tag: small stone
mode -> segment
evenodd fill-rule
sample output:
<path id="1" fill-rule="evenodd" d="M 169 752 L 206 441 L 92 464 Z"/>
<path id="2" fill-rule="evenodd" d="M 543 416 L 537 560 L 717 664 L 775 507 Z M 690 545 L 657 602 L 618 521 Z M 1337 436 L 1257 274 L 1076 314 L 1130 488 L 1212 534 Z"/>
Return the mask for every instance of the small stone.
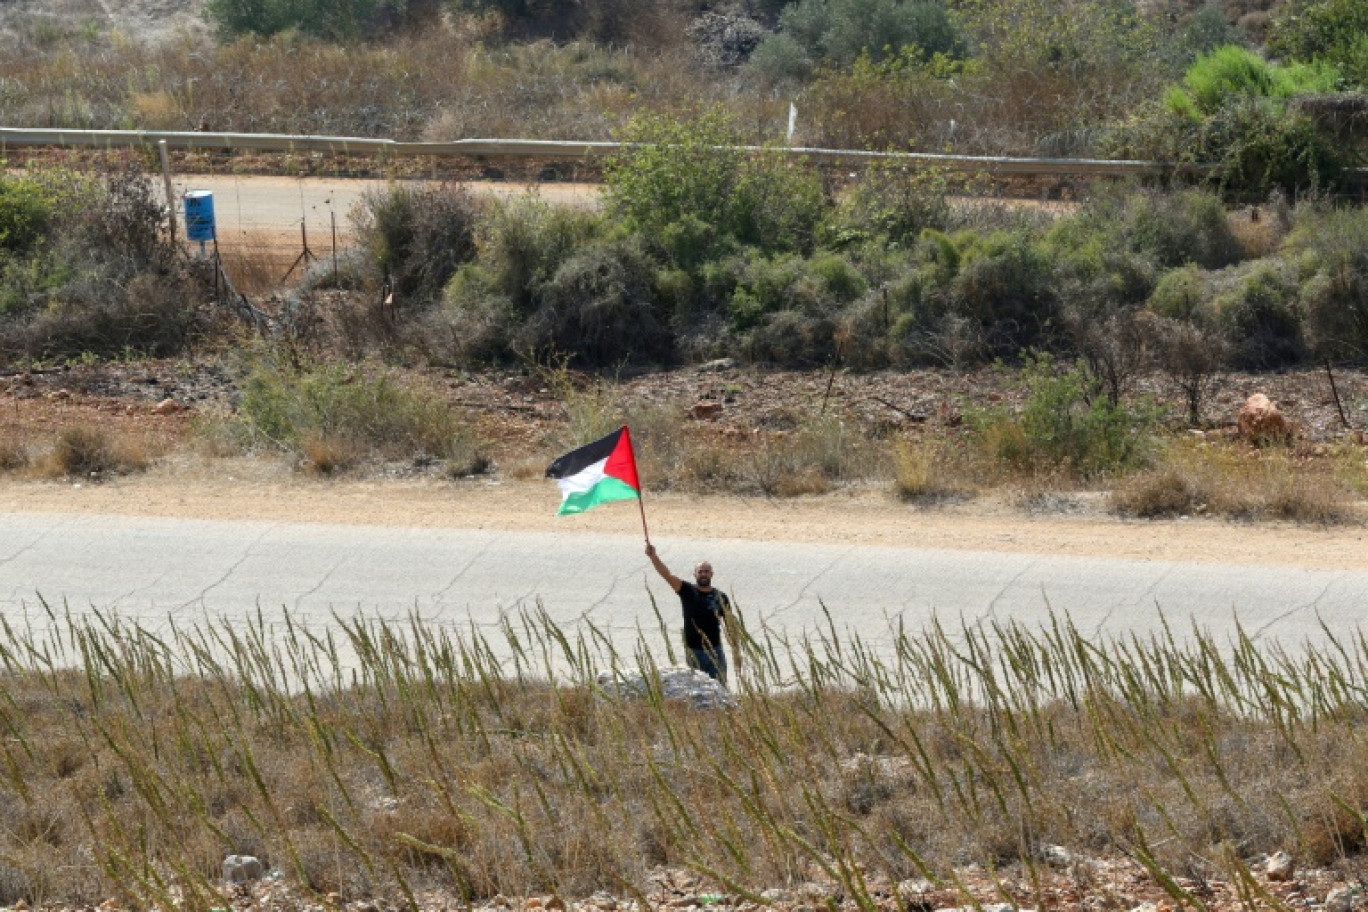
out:
<path id="1" fill-rule="evenodd" d="M 1325 912 L 1351 912 L 1353 901 L 1353 892 L 1348 886 L 1337 886 L 1329 891 L 1326 897 L 1324 905 Z"/>
<path id="2" fill-rule="evenodd" d="M 1265 867 L 1265 873 L 1268 880 L 1274 882 L 1285 882 L 1291 880 L 1296 869 L 1291 855 L 1285 851 L 1278 851 L 1268 858 Z"/>
<path id="3" fill-rule="evenodd" d="M 762 898 L 771 903 L 782 902 L 787 902 L 791 900 L 792 896 L 788 891 L 776 888 L 771 888 L 765 890 L 760 894 Z"/>
<path id="4" fill-rule="evenodd" d="M 525 908 L 532 909 L 536 909 L 543 908 L 544 904 L 542 898 L 533 896 L 528 898 L 524 904 Z"/>
<path id="5" fill-rule="evenodd" d="M 340 905 L 342 901 L 342 897 L 340 893 L 334 892 L 329 892 L 325 897 L 325 901 L 330 905 L 335 906 Z"/>
<path id="6" fill-rule="evenodd" d="M 183 409 L 182 405 L 169 397 L 162 400 L 153 408 L 153 412 L 158 415 L 166 415 L 178 413 Z"/>
<path id="7" fill-rule="evenodd" d="M 597 908 L 606 912 L 612 912 L 617 909 L 618 904 L 616 900 L 612 895 L 602 891 L 593 894 L 590 898 L 590 903 Z"/>

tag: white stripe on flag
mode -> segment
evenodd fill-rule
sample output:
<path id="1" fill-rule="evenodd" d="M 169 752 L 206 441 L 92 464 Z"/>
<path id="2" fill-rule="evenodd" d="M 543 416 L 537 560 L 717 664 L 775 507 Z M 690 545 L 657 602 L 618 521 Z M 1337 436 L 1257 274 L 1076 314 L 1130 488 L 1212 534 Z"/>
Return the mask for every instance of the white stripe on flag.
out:
<path id="1" fill-rule="evenodd" d="M 574 475 L 556 480 L 564 498 L 574 494 L 585 493 L 589 491 L 604 479 L 607 457 L 590 465 Z"/>

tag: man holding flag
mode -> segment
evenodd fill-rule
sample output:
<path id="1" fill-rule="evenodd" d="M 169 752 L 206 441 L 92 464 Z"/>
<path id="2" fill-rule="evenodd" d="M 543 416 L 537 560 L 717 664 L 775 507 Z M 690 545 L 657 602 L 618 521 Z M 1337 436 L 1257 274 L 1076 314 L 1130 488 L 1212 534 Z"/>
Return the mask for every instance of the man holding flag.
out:
<path id="1" fill-rule="evenodd" d="M 723 628 L 740 672 L 742 656 L 737 648 L 737 637 L 730 600 L 726 594 L 711 585 L 713 572 L 710 562 L 702 561 L 694 568 L 695 583 L 689 583 L 672 574 L 659 557 L 654 546 L 647 541 L 645 551 L 655 569 L 679 596 L 683 610 L 685 650 L 689 666 L 705 673 L 726 687 L 727 681 L 727 659 L 722 643 Z"/>
<path id="2" fill-rule="evenodd" d="M 737 648 L 737 634 L 731 604 L 726 594 L 712 587 L 712 567 L 707 561 L 697 564 L 694 583 L 685 582 L 672 574 L 658 556 L 649 538 L 641 495 L 641 487 L 629 430 L 625 425 L 607 436 L 564 454 L 547 469 L 546 476 L 557 480 L 563 499 L 558 515 L 578 513 L 608 502 L 635 498 L 639 502 L 647 554 L 656 570 L 679 596 L 683 610 L 685 648 L 690 667 L 701 670 L 725 686 L 727 682 L 727 663 L 722 641 L 723 630 L 735 656 L 739 672 L 742 659 Z"/>

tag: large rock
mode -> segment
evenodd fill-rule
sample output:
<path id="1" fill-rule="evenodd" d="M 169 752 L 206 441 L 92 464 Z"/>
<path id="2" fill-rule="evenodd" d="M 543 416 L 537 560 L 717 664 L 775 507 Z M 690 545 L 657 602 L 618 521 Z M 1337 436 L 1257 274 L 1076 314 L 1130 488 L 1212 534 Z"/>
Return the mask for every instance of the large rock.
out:
<path id="1" fill-rule="evenodd" d="M 1281 442 L 1291 439 L 1292 427 L 1290 423 L 1271 400 L 1261 392 L 1248 397 L 1237 418 L 1239 432 L 1242 437 L 1256 443 Z"/>
<path id="2" fill-rule="evenodd" d="M 1354 893 L 1352 889 L 1346 886 L 1337 886 L 1329 891 L 1324 902 L 1324 912 L 1351 912 L 1353 905 Z"/>
<path id="3" fill-rule="evenodd" d="M 721 684 L 702 672 L 684 667 L 665 667 L 658 670 L 659 679 L 656 685 L 665 699 L 684 701 L 697 708 L 732 708 L 737 705 L 735 700 Z M 606 670 L 599 673 L 596 683 L 603 692 L 620 698 L 637 699 L 645 698 L 652 688 L 647 678 L 640 670 Z"/>

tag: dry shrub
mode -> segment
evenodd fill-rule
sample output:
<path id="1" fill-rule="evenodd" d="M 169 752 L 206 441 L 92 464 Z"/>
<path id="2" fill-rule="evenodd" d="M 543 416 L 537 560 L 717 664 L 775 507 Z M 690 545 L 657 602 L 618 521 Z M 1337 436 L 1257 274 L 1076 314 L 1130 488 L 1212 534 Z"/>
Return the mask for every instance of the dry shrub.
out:
<path id="1" fill-rule="evenodd" d="M 1323 524 L 1346 522 L 1352 518 L 1352 492 L 1337 476 L 1337 465 L 1330 460 L 1302 459 L 1284 450 L 1254 450 L 1239 444 L 1183 444 L 1173 444 L 1154 469 L 1128 478 L 1112 492 L 1112 508 L 1121 514 L 1149 518 L 1204 514 L 1247 520 L 1274 519 Z"/>
<path id="2" fill-rule="evenodd" d="M 124 474 L 145 469 L 151 461 L 142 443 L 130 437 L 116 435 L 105 427 L 77 425 L 65 428 L 60 432 L 43 465 L 46 474 L 56 476 L 97 478 L 114 474 Z"/>
<path id="3" fill-rule="evenodd" d="M 893 463 L 893 491 L 902 500 L 915 503 L 929 504 L 941 502 L 961 496 L 968 488 L 969 469 L 942 439 L 927 437 L 915 442 L 901 440 L 895 445 Z"/>
<path id="4" fill-rule="evenodd" d="M 285 242 L 277 236 L 266 232 L 253 232 L 244 234 L 220 245 L 220 254 L 224 270 L 238 291 L 249 296 L 263 294 L 280 288 L 285 275 L 297 256 L 297 241 Z"/>
<path id="5" fill-rule="evenodd" d="M 0 471 L 13 471 L 22 469 L 29 465 L 30 459 L 29 449 L 26 441 L 17 435 L 7 433 L 0 436 Z"/>
<path id="6" fill-rule="evenodd" d="M 352 468 L 367 455 L 367 449 L 350 436 L 313 429 L 309 429 L 300 435 L 298 447 L 305 464 L 312 471 L 326 475 Z"/>

